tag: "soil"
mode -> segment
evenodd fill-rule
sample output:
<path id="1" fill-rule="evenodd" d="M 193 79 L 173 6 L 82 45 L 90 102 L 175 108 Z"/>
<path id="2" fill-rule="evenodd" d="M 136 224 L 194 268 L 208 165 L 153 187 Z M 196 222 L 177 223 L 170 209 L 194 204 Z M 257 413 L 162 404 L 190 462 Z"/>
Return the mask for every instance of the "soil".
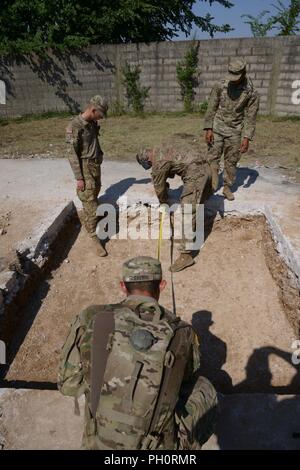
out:
<path id="1" fill-rule="evenodd" d="M 298 337 L 289 311 L 283 302 L 281 279 L 288 274 L 281 265 L 270 265 L 269 256 L 275 259 L 277 255 L 271 243 L 266 244 L 266 225 L 263 217 L 239 219 L 228 217 L 217 222 L 202 248 L 195 265 L 188 270 L 174 275 L 177 313 L 184 319 L 191 322 L 200 336 L 200 347 L 202 354 L 202 372 L 212 380 L 219 390 L 228 393 L 244 391 L 292 393 L 299 389 L 299 369 L 291 364 L 292 342 Z M 56 382 L 59 355 L 69 329 L 70 323 L 81 310 L 90 304 L 119 302 L 122 298 L 119 285 L 121 265 L 125 259 L 142 254 L 156 256 L 156 241 L 111 240 L 107 246 L 109 256 L 105 258 L 96 258 L 93 244 L 82 229 L 76 240 L 70 243 L 66 251 L 57 253 L 57 265 L 49 277 L 38 286 L 34 295 L 19 314 L 23 320 L 11 349 L 11 365 L 6 377 L 9 381 Z M 160 300 L 167 308 L 172 308 L 170 273 L 167 268 L 170 264 L 170 243 L 164 240 L 162 250 L 162 262 L 168 285 Z M 296 313 L 298 306 L 296 297 L 291 302 Z"/>
<path id="2" fill-rule="evenodd" d="M 19 242 L 30 236 L 34 228 L 41 218 L 41 208 L 31 203 L 22 203 L 19 201 L 14 204 L 8 199 L 7 205 L 2 198 L 1 200 L 0 219 L 0 271 L 6 269 L 9 263 L 9 259 L 15 254 L 15 251 Z"/>

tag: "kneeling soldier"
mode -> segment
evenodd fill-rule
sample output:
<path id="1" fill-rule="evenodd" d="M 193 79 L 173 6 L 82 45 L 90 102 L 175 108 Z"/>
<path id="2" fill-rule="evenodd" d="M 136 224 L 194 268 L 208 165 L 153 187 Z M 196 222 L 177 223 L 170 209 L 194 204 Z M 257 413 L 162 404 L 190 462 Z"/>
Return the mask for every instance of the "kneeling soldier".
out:
<path id="1" fill-rule="evenodd" d="M 161 263 L 156 259 L 141 256 L 127 261 L 123 266 L 123 280 L 120 285 L 127 298 L 119 304 L 89 306 L 75 319 L 63 349 L 60 366 L 58 388 L 64 394 L 77 398 L 84 394 L 86 399 L 83 447 L 87 449 L 117 450 L 158 449 L 199 449 L 212 433 L 216 415 L 217 401 L 216 391 L 208 380 L 199 376 L 199 355 L 198 340 L 192 327 L 158 304 L 160 294 L 166 283 L 162 278 Z"/>

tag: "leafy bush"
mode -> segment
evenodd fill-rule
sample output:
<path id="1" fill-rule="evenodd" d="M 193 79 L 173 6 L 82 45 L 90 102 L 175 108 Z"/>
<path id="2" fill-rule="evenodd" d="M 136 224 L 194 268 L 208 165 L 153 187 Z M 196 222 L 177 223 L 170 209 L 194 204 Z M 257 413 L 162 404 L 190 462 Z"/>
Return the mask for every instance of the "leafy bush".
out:
<path id="1" fill-rule="evenodd" d="M 142 114 L 144 110 L 145 102 L 149 95 L 150 87 L 145 87 L 141 86 L 140 81 L 140 76 L 141 70 L 139 66 L 131 67 L 127 62 L 122 70 L 123 74 L 123 83 L 126 89 L 126 96 L 128 103 L 129 108 L 132 108 L 136 114 Z"/>
<path id="2" fill-rule="evenodd" d="M 109 107 L 109 115 L 112 116 L 120 116 L 126 113 L 123 105 L 117 98 L 116 100 L 112 101 Z"/>
<path id="3" fill-rule="evenodd" d="M 193 103 L 195 95 L 195 89 L 198 85 L 198 58 L 199 42 L 193 39 L 191 46 L 187 51 L 183 60 L 177 64 L 176 70 L 177 76 L 177 80 L 180 86 L 181 97 L 184 104 L 184 110 L 187 112 L 191 112 L 193 109 Z"/>

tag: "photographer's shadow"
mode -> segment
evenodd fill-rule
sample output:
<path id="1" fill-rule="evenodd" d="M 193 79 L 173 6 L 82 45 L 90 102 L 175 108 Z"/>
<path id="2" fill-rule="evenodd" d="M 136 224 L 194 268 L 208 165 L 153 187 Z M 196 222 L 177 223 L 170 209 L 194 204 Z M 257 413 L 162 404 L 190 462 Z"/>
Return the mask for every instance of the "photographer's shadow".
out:
<path id="1" fill-rule="evenodd" d="M 291 360 L 291 353 L 272 346 L 255 349 L 249 358 L 246 367 L 246 378 L 233 388 L 234 395 L 220 398 L 220 413 L 215 432 L 220 450 L 300 450 L 300 401 L 299 397 L 300 381 L 300 365 L 293 364 Z M 294 374 L 289 383 L 281 385 L 273 385 L 273 375 L 269 363 L 271 355 L 277 356 L 294 368 Z"/>

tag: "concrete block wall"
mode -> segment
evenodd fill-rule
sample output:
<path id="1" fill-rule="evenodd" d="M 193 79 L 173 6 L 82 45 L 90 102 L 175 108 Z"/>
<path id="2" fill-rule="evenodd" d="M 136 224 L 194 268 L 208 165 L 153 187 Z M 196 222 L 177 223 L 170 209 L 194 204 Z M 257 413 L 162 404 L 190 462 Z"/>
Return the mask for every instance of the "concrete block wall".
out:
<path id="1" fill-rule="evenodd" d="M 184 56 L 186 51 L 190 45 L 190 41 L 178 41 L 144 44 L 104 45 L 90 47 L 71 55 L 49 51 L 43 59 L 35 55 L 24 57 L 0 58 L 0 80 L 4 80 L 6 91 L 5 104 L 0 104 L 0 117 L 10 117 L 33 113 L 40 113 L 48 111 L 80 110 L 93 94 L 103 94 L 112 102 L 126 103 L 124 87 L 122 83 L 122 67 L 126 61 L 132 65 L 137 64 L 141 67 L 141 81 L 143 85 L 151 87 L 147 107 L 150 111 L 175 111 L 183 108 L 176 76 L 176 65 Z M 243 57 L 247 60 L 249 73 L 261 97 L 261 114 L 300 115 L 300 104 L 292 103 L 293 84 L 300 79 L 300 36 L 293 37 L 225 39 L 199 41 L 199 86 L 197 87 L 195 100 L 198 104 L 207 100 L 212 85 L 226 73 L 228 63 L 231 57 Z"/>

